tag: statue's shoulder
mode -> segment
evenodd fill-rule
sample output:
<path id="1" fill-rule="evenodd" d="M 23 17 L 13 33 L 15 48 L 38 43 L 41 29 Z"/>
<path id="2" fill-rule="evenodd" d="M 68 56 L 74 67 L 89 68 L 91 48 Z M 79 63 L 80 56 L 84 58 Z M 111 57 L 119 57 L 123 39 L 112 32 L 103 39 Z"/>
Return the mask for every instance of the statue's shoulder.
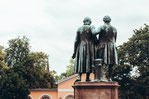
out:
<path id="1" fill-rule="evenodd" d="M 116 28 L 110 24 L 105 24 L 99 27 L 102 29 L 111 28 L 114 30 L 116 30 Z"/>
<path id="2" fill-rule="evenodd" d="M 101 27 L 100 25 L 98 29 L 103 30 L 105 29 L 103 28 L 107 27 L 105 25 L 101 25 Z"/>
<path id="3" fill-rule="evenodd" d="M 116 28 L 112 26 L 114 30 L 115 29 L 116 31 Z"/>
<path id="4" fill-rule="evenodd" d="M 117 29 L 115 27 L 111 26 L 113 30 L 113 32 L 117 32 Z"/>
<path id="5" fill-rule="evenodd" d="M 77 31 L 81 30 L 82 28 L 82 26 L 78 28 Z"/>
<path id="6" fill-rule="evenodd" d="M 84 26 L 82 26 L 78 28 L 77 31 L 77 32 L 81 32 L 83 30 Z"/>
<path id="7" fill-rule="evenodd" d="M 94 29 L 95 29 L 95 26 L 91 25 L 93 26 L 88 25 L 84 25 L 80 27 L 79 27 L 77 31 L 77 32 L 81 32 L 85 29 L 87 28 Z"/>

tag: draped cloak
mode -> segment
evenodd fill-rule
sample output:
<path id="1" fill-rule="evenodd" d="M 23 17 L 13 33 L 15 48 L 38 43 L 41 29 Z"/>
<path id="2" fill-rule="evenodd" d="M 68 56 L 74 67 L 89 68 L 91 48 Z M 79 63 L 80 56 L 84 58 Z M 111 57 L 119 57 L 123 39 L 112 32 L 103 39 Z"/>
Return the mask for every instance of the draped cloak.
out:
<path id="1" fill-rule="evenodd" d="M 92 32 L 92 27 L 88 25 L 84 25 L 80 27 L 77 32 L 75 43 L 74 49 L 76 53 L 76 57 L 75 60 L 74 69 L 75 73 L 91 73 L 92 71 L 92 67 L 94 60 L 94 45 L 93 40 L 97 39 L 95 38 L 97 37 L 93 35 Z"/>
<path id="2" fill-rule="evenodd" d="M 116 46 L 115 42 L 116 43 L 117 34 L 117 30 L 112 26 L 110 24 L 106 24 L 101 26 L 100 26 L 98 30 L 99 35 L 99 39 L 97 47 L 97 58 L 102 58 L 105 65 L 106 64 L 118 64 L 118 59 Z"/>

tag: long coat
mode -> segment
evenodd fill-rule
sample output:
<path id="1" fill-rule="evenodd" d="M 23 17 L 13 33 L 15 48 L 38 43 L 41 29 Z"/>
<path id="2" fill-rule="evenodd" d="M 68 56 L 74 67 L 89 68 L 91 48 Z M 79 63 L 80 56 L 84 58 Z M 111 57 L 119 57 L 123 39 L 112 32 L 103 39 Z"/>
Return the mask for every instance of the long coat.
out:
<path id="1" fill-rule="evenodd" d="M 104 63 L 105 64 L 109 64 L 107 65 L 112 64 L 114 64 L 112 65 L 117 64 L 118 64 L 118 59 L 116 45 L 117 32 L 116 28 L 115 28 L 109 24 L 105 24 L 101 26 L 100 26 L 98 30 L 99 38 L 99 39 L 97 47 L 97 58 L 102 58 Z"/>
<path id="2" fill-rule="evenodd" d="M 76 73 L 91 73 L 92 71 L 92 67 L 94 60 L 94 45 L 93 40 L 96 39 L 96 36 L 93 36 L 92 31 L 92 27 L 88 25 L 83 25 L 85 26 L 82 26 L 78 29 L 76 38 L 75 43 L 74 49 L 76 54 L 75 62 L 74 67 L 75 74 Z"/>

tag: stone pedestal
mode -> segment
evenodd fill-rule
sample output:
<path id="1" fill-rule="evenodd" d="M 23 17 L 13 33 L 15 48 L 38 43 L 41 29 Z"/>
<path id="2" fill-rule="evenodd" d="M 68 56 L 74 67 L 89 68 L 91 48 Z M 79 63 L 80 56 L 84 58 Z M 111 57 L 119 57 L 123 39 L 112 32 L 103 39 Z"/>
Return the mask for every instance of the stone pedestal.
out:
<path id="1" fill-rule="evenodd" d="M 117 82 L 75 82 L 73 87 L 74 89 L 74 96 L 75 98 L 73 99 L 118 99 L 118 88 L 119 86 Z"/>

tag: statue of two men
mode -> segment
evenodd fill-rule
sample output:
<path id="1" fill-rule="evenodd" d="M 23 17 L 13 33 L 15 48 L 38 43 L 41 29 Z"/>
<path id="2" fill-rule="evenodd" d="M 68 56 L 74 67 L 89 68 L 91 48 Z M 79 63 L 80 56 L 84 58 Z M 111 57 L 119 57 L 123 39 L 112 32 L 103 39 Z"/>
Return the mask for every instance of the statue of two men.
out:
<path id="1" fill-rule="evenodd" d="M 112 69 L 113 65 L 118 64 L 118 61 L 116 47 L 116 42 L 117 30 L 110 24 L 111 20 L 112 19 L 108 16 L 103 17 L 104 25 L 100 26 L 96 31 L 94 26 L 91 26 L 91 19 L 88 17 L 84 18 L 83 23 L 85 24 L 77 30 L 77 34 L 74 46 L 74 52 L 72 58 L 74 59 L 75 57 L 74 71 L 75 73 L 79 73 L 79 76 L 77 80 L 75 81 L 81 81 L 81 77 L 82 73 L 86 73 L 86 81 L 90 81 L 89 77 L 91 72 L 95 71 L 95 79 L 97 79 L 99 81 L 106 81 L 106 79 L 104 75 L 103 66 L 104 65 L 108 66 L 109 68 L 108 80 L 111 81 L 113 80 L 111 79 L 112 73 Z M 97 39 L 96 35 L 99 35 L 98 39 Z M 94 67 L 95 69 L 95 70 L 93 69 Z M 98 69 L 99 67 L 99 71 Z M 95 68 L 96 67 L 98 68 Z"/>

